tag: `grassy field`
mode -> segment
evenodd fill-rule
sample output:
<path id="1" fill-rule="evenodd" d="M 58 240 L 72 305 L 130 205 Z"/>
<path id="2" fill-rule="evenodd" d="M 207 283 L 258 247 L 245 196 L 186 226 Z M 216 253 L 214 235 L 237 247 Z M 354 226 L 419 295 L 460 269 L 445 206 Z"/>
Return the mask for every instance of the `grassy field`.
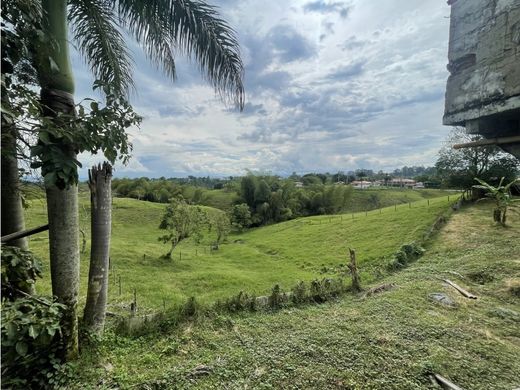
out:
<path id="1" fill-rule="evenodd" d="M 454 214 L 448 224 L 428 247 L 425 256 L 407 268 L 377 282 L 395 284 L 394 289 L 370 296 L 347 295 L 337 302 L 282 310 L 274 313 L 227 315 L 198 319 L 166 334 L 129 339 L 109 333 L 95 353 L 85 353 L 76 370 L 78 388 L 97 388 L 171 389 L 176 388 L 225 389 L 438 389 L 429 379 L 429 373 L 438 373 L 465 389 L 487 390 L 519 388 L 520 384 L 520 216 L 511 214 L 511 227 L 504 229 L 492 224 L 490 204 L 481 203 Z M 477 300 L 467 299 L 443 282 L 442 278 L 449 278 L 478 296 Z M 451 308 L 429 300 L 429 294 L 441 292 L 448 296 L 455 302 Z M 378 246 L 381 241 L 379 231 L 375 229 L 366 241 Z M 394 231 L 404 230 L 405 222 L 401 221 Z M 250 241 L 261 232 L 252 232 L 247 235 Z M 409 215 L 418 215 L 420 209 L 414 209 Z M 403 209 L 403 220 L 409 214 Z M 348 230 L 346 221 L 341 229 Z M 206 373 L 200 374 L 202 366 Z M 382 218 L 376 215 L 367 218 Z M 274 239 L 277 246 L 283 245 Z"/>
<path id="2" fill-rule="evenodd" d="M 451 193 L 453 197 L 456 196 L 456 192 L 436 189 L 402 189 L 398 188 L 388 189 L 368 188 L 370 189 L 355 190 L 345 209 L 345 212 L 356 212 L 377 209 L 383 207 L 387 207 L 400 204 L 434 198 L 442 196 L 446 196 Z"/>
<path id="3" fill-rule="evenodd" d="M 198 245 L 189 240 L 180 244 L 173 254 L 173 261 L 160 258 L 169 248 L 156 239 L 162 232 L 157 228 L 165 205 L 129 199 L 113 199 L 113 229 L 109 294 L 110 310 L 116 311 L 125 307 L 132 301 L 135 288 L 139 305 L 143 309 L 156 309 L 173 305 L 194 296 L 202 303 L 209 303 L 221 298 L 228 298 L 242 290 L 264 296 L 276 284 L 289 289 L 300 280 L 310 280 L 336 274 L 340 264 L 345 264 L 348 246 L 356 249 L 365 280 L 371 280 L 383 262 L 403 244 L 420 238 L 438 215 L 448 207 L 447 197 L 441 197 L 422 201 L 365 213 L 303 218 L 252 230 L 241 234 L 232 234 L 218 251 L 210 252 L 209 245 L 213 238 L 207 235 L 202 244 Z M 80 205 L 81 226 L 87 239 L 87 244 L 81 260 L 81 295 L 85 294 L 88 271 L 90 230 L 89 223 L 89 205 L 86 197 L 82 195 Z M 30 246 L 44 261 L 44 280 L 38 283 L 40 291 L 50 293 L 49 267 L 46 259 L 48 248 L 47 233 L 42 233 L 31 238 Z M 34 201 L 27 214 L 27 226 L 35 226 L 46 222 L 45 204 L 40 201 Z M 119 292 L 119 280 L 121 280 L 121 296 Z"/>
<path id="4" fill-rule="evenodd" d="M 222 189 L 217 190 L 208 190 L 204 191 L 200 204 L 211 207 L 226 211 L 230 210 L 238 196 L 235 192 L 230 191 Z"/>

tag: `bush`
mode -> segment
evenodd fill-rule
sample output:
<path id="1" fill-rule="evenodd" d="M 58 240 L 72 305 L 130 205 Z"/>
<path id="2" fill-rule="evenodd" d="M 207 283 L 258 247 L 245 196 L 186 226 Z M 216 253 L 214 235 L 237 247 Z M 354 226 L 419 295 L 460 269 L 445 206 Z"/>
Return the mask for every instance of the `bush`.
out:
<path id="1" fill-rule="evenodd" d="M 2 387 L 9 388 L 52 388 L 60 384 L 67 379 L 66 372 L 69 366 L 62 366 L 59 356 L 62 345 L 62 336 L 60 320 L 66 307 L 65 306 L 43 297 L 33 297 L 17 299 L 13 301 L 4 301 L 2 311 L 1 337 L 2 351 Z"/>
<path id="2" fill-rule="evenodd" d="M 292 300 L 294 304 L 301 304 L 306 302 L 308 298 L 307 291 L 307 287 L 303 281 L 300 281 L 292 290 Z"/>
<path id="3" fill-rule="evenodd" d="M 404 267 L 421 257 L 424 253 L 425 249 L 413 241 L 412 243 L 402 245 L 400 249 L 395 253 L 387 268 L 390 270 L 396 270 Z"/>
<path id="4" fill-rule="evenodd" d="M 41 276 L 41 262 L 29 251 L 23 250 L 19 248 L 10 246 L 2 246 L 1 261 L 1 287 L 2 299 L 12 300 L 23 295 L 23 293 L 29 294 L 34 292 L 34 285 L 37 278 Z"/>
<path id="5" fill-rule="evenodd" d="M 342 279 L 333 279 L 325 278 L 320 281 L 316 279 L 311 282 L 310 293 L 310 299 L 317 303 L 323 303 L 337 297 L 345 291 L 345 288 Z"/>

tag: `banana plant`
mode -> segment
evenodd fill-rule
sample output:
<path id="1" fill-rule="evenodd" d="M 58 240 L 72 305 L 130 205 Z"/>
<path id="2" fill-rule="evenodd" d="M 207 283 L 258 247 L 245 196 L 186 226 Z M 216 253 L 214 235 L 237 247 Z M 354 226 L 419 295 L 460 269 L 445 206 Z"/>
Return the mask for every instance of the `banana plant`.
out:
<path id="1" fill-rule="evenodd" d="M 493 217 L 494 221 L 504 226 L 506 225 L 506 218 L 508 207 L 513 207 L 520 199 L 514 199 L 511 193 L 511 187 L 516 183 L 520 183 L 520 179 L 516 179 L 507 184 L 503 184 L 505 178 L 502 177 L 497 187 L 491 185 L 484 181 L 478 178 L 474 178 L 479 184 L 472 187 L 482 189 L 486 191 L 486 196 L 493 199 L 495 202 L 495 207 L 493 211 Z"/>

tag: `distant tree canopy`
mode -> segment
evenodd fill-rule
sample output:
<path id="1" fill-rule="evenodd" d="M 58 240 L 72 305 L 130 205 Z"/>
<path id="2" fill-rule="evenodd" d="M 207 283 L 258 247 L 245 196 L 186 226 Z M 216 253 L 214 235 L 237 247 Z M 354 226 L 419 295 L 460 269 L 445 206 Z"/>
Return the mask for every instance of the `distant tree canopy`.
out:
<path id="1" fill-rule="evenodd" d="M 273 176 L 255 176 L 251 174 L 242 178 L 240 185 L 240 196 L 243 203 L 240 208 L 236 207 L 233 211 L 232 221 L 236 225 L 242 225 L 240 221 L 249 219 L 244 206 L 248 207 L 252 225 L 257 226 L 275 222 L 280 222 L 300 216 L 335 213 L 341 211 L 350 197 L 353 189 L 348 186 L 323 184 L 327 177 L 311 174 L 303 176 L 304 188 L 296 188 L 294 181 Z"/>
<path id="2" fill-rule="evenodd" d="M 504 152 L 496 146 L 477 147 L 458 149 L 453 149 L 453 144 L 475 141 L 483 138 L 477 135 L 470 135 L 466 134 L 464 129 L 456 128 L 450 134 L 445 145 L 439 152 L 439 157 L 436 164 L 437 173 L 444 187 L 464 189 L 470 188 L 477 183 L 473 179 L 478 178 L 492 184 L 498 184 L 501 178 L 505 177 L 506 182 L 510 182 L 517 177 L 520 167 L 520 162 L 514 157 Z"/>
<path id="3" fill-rule="evenodd" d="M 127 197 L 142 200 L 161 203 L 169 203 L 170 199 L 181 196 L 189 203 L 194 204 L 199 204 L 203 200 L 204 194 L 208 189 L 225 189 L 229 182 L 223 179 L 199 178 L 195 178 L 191 177 L 183 179 L 174 178 L 168 179 L 164 178 L 154 179 L 144 177 L 135 179 L 131 179 L 125 178 L 112 180 L 112 191 L 115 196 L 120 197 Z M 233 188 L 228 191 L 234 192 Z"/>

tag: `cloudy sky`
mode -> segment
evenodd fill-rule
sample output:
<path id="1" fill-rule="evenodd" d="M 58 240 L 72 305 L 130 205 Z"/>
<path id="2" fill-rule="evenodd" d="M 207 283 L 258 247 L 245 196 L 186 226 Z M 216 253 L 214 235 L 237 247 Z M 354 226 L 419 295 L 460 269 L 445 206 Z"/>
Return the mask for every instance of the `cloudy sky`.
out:
<path id="1" fill-rule="evenodd" d="M 450 129 L 441 125 L 443 111 L 450 9 L 446 1 L 432 0 L 306 0 L 302 1 L 276 0 L 212 0 L 222 15 L 237 32 L 245 65 L 246 105 L 242 113 L 222 103 L 203 80 L 194 64 L 179 58 L 177 63 L 178 80 L 173 84 L 148 62 L 139 48 L 130 43 L 136 64 L 134 72 L 137 90 L 132 100 L 135 110 L 145 118 L 140 129 L 130 131 L 134 149 L 132 161 L 127 167 L 117 166 L 116 176 L 223 176 L 244 174 L 245 169 L 267 171 L 278 174 L 347 171 L 362 168 L 389 170 L 406 165 L 432 165 L 437 152 Z M 76 54 L 74 58 L 78 98 L 92 95 L 90 74 Z M 82 156 L 85 167 L 101 160 L 100 156 Z"/>

